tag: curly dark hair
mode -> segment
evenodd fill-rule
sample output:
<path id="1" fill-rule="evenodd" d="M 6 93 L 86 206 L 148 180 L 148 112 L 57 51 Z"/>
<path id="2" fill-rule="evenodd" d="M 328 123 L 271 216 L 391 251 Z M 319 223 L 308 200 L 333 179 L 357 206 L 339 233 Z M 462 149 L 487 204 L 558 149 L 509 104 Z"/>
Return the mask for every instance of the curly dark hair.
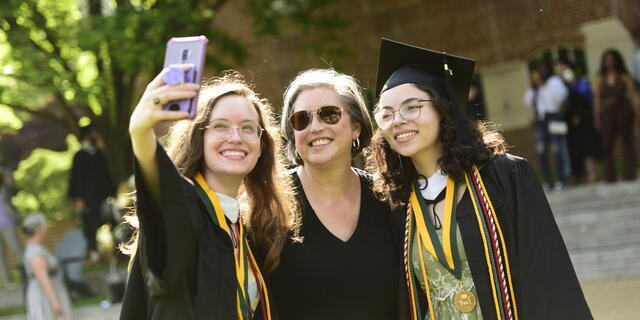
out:
<path id="1" fill-rule="evenodd" d="M 471 138 L 469 143 L 464 145 L 456 141 L 456 127 L 447 95 L 443 92 L 416 84 L 413 85 L 426 92 L 432 97 L 435 108 L 440 117 L 440 130 L 438 138 L 442 148 L 442 153 L 437 162 L 438 167 L 457 182 L 463 181 L 465 172 L 475 164 L 484 163 L 495 155 L 505 153 L 507 148 L 502 135 L 482 121 L 472 121 L 465 118 L 465 124 L 469 130 Z M 402 205 L 407 204 L 411 191 L 411 187 L 420 176 L 410 158 L 402 156 L 393 151 L 383 136 L 381 130 L 377 130 L 372 139 L 372 145 L 367 155 L 367 168 L 373 174 L 374 188 L 375 193 L 380 199 Z"/>

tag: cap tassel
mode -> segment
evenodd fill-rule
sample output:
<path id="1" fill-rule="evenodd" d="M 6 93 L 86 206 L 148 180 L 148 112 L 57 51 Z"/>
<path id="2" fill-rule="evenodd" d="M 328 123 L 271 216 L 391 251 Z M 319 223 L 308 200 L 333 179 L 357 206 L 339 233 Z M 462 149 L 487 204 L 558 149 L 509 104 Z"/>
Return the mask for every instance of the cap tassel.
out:
<path id="1" fill-rule="evenodd" d="M 445 86 L 450 99 L 450 104 L 453 112 L 452 112 L 456 128 L 456 142 L 463 144 L 469 144 L 471 139 L 471 135 L 465 123 L 464 118 L 460 111 L 455 91 L 453 88 L 453 71 L 449 68 L 446 53 L 443 52 L 444 77 L 445 81 Z"/>

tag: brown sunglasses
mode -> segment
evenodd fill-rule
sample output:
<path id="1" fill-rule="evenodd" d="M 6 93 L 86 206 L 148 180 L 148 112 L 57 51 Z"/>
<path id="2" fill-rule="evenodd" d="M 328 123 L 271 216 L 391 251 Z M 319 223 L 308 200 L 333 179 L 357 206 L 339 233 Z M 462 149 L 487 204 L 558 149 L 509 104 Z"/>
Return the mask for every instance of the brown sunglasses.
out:
<path id="1" fill-rule="evenodd" d="M 312 121 L 314 112 L 319 120 L 326 124 L 332 125 L 337 123 L 340 121 L 342 113 L 342 108 L 335 106 L 324 106 L 316 109 L 310 110 L 297 111 L 290 115 L 289 121 L 293 128 L 297 131 L 303 130 L 309 126 Z"/>

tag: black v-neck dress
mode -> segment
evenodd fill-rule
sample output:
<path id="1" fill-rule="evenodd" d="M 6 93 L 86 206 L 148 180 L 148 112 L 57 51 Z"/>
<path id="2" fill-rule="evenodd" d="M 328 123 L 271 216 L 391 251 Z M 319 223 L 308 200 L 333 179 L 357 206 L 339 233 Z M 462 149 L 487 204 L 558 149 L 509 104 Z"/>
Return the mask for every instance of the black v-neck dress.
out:
<path id="1" fill-rule="evenodd" d="M 365 172 L 358 170 L 361 186 L 360 198 L 361 202 L 359 217 L 355 231 L 349 240 L 344 242 L 331 233 L 322 223 L 316 215 L 305 194 L 297 174 L 293 173 L 294 179 L 299 195 L 298 199 L 302 213 L 302 225 L 301 234 L 304 238 L 302 243 L 288 242 L 283 249 L 280 267 L 270 275 L 270 283 L 272 290 L 272 302 L 277 308 L 281 320 L 325 319 L 354 319 L 397 319 L 397 312 L 401 247 L 392 232 L 389 204 L 376 200 L 371 189 L 371 180 Z"/>

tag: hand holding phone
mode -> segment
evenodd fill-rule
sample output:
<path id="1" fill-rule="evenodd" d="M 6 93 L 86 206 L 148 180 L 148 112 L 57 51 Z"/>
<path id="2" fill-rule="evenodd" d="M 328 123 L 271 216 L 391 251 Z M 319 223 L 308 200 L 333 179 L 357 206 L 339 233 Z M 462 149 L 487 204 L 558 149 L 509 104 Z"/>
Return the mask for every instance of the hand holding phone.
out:
<path id="1" fill-rule="evenodd" d="M 175 85 L 185 83 L 195 83 L 195 71 L 194 73 L 195 67 L 191 64 L 184 65 L 169 65 L 167 73 L 164 74 L 163 79 L 166 85 Z"/>
<path id="2" fill-rule="evenodd" d="M 199 85 L 201 83 L 205 60 L 208 41 L 206 37 L 201 36 L 195 37 L 185 37 L 173 38 L 168 41 L 165 55 L 164 66 L 169 69 L 164 75 L 164 82 L 168 85 L 175 85 L 185 83 L 194 83 Z M 190 119 L 196 118 L 197 104 L 198 97 L 193 97 L 195 98 L 170 101 L 163 105 L 163 110 L 174 111 L 183 111 L 188 113 Z"/>

